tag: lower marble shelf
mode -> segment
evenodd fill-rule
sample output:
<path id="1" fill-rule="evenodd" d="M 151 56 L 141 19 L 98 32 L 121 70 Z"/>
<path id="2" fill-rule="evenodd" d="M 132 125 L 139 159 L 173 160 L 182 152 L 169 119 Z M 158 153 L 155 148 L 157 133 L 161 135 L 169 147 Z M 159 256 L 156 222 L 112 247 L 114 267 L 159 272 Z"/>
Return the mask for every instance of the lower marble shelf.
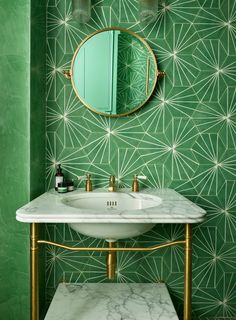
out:
<path id="1" fill-rule="evenodd" d="M 96 319 L 103 320 L 179 320 L 165 284 L 163 283 L 87 283 L 83 284 L 61 283 L 58 287 L 48 311 L 45 320 L 94 320 Z"/>

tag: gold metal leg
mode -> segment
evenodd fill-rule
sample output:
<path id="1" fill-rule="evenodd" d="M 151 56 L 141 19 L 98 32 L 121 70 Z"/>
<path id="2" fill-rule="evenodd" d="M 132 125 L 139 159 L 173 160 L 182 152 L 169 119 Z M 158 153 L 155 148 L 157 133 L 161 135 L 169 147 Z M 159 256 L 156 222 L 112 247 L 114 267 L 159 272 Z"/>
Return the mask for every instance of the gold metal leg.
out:
<path id="1" fill-rule="evenodd" d="M 31 320 L 39 320 L 39 306 L 38 287 L 38 237 L 38 224 L 32 222 L 31 227 Z"/>
<path id="2" fill-rule="evenodd" d="M 184 320 L 191 320 L 191 301 L 192 281 L 192 236 L 191 225 L 186 223 L 185 228 L 185 254 L 184 275 Z"/>
<path id="3" fill-rule="evenodd" d="M 107 256 L 107 273 L 108 279 L 113 280 L 115 276 L 116 264 L 116 252 L 114 251 L 108 251 Z M 109 242 L 109 249 L 117 247 L 116 246 L 116 242 Z"/>
<path id="4" fill-rule="evenodd" d="M 115 242 L 109 242 L 109 248 L 87 247 L 72 247 L 68 246 L 58 243 L 45 240 L 38 240 L 38 224 L 32 224 L 31 231 L 31 267 L 32 283 L 31 287 L 32 293 L 32 316 L 31 320 L 39 320 L 38 281 L 38 244 L 46 244 L 54 246 L 68 250 L 78 252 L 86 251 L 103 252 L 107 252 L 107 274 L 109 279 L 113 279 L 115 275 L 116 261 L 116 252 L 147 252 L 175 245 L 184 245 L 185 247 L 184 279 L 184 316 L 183 320 L 191 320 L 191 302 L 192 280 L 192 238 L 191 225 L 186 223 L 185 228 L 185 240 L 175 241 L 159 245 L 155 245 L 150 247 L 145 248 L 135 247 L 117 248 Z"/>

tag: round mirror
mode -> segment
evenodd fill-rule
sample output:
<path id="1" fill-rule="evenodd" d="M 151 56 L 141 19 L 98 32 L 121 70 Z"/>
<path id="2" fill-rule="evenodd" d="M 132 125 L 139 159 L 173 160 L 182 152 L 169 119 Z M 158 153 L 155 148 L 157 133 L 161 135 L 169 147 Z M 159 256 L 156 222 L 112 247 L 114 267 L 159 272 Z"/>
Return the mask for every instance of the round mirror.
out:
<path id="1" fill-rule="evenodd" d="M 72 61 L 71 70 L 71 79 L 73 87 L 77 95 L 84 105 L 95 112 L 107 116 L 116 117 L 128 115 L 143 106 L 150 97 L 155 87 L 158 74 L 156 59 L 151 49 L 145 40 L 136 34 L 125 29 L 111 28 L 100 30 L 90 35 L 80 44 L 75 53 Z"/>

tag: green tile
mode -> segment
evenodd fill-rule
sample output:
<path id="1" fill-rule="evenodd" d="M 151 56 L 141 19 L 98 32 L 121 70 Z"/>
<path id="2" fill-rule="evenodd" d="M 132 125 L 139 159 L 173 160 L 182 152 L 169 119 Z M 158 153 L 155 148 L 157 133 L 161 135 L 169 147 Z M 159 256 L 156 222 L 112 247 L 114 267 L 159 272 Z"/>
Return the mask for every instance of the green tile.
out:
<path id="1" fill-rule="evenodd" d="M 220 4 L 221 0 L 198 0 L 200 6 L 202 6 L 208 8 L 219 8 L 220 6 Z"/>

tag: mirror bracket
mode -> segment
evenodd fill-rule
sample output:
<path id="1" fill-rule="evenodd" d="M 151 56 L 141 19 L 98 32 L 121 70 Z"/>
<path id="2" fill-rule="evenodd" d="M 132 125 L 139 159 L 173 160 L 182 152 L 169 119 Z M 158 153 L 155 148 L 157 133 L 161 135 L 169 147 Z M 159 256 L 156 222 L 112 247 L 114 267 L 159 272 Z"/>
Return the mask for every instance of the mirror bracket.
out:
<path id="1" fill-rule="evenodd" d="M 158 71 L 157 78 L 162 78 L 167 75 L 166 74 L 164 71 L 163 71 Z"/>
<path id="2" fill-rule="evenodd" d="M 63 73 L 66 79 L 70 80 L 71 78 L 71 70 L 64 70 Z"/>

